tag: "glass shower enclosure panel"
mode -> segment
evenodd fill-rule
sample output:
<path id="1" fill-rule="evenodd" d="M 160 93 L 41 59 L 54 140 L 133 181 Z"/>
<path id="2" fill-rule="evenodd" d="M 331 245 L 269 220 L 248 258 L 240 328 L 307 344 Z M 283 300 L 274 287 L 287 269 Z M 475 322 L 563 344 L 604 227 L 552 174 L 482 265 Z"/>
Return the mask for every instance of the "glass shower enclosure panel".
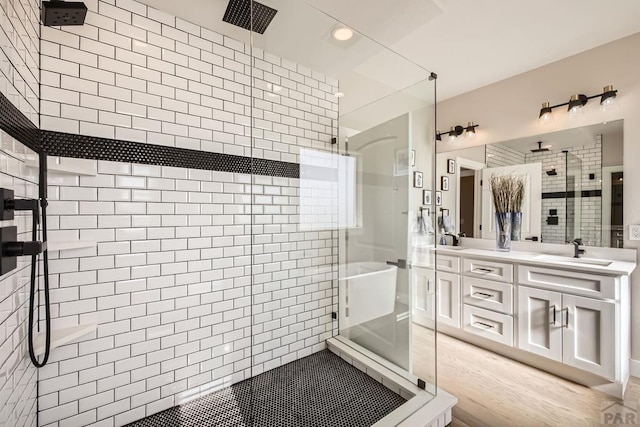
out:
<path id="1" fill-rule="evenodd" d="M 392 369 L 414 382 L 421 377 L 435 392 L 435 322 L 434 318 L 435 280 L 433 265 L 433 218 L 434 172 L 433 168 L 435 100 L 435 83 L 427 72 L 407 63 L 401 68 L 411 75 L 403 75 L 399 80 L 422 79 L 383 98 L 341 116 L 339 131 L 339 143 L 342 156 L 349 160 L 344 162 L 343 182 L 349 182 L 349 188 L 338 196 L 346 221 L 340 225 L 338 284 L 339 338 L 359 349 L 375 354 Z"/>
<path id="2" fill-rule="evenodd" d="M 432 207 L 423 205 L 423 190 L 430 189 L 433 183 L 435 88 L 431 73 L 302 0 L 272 0 L 261 2 L 278 11 L 263 34 L 253 32 L 248 61 L 235 59 L 250 71 L 251 96 L 238 98 L 250 112 L 251 138 L 243 152 L 252 157 L 251 195 L 251 326 L 251 364 L 249 370 L 252 377 L 326 349 L 326 340 L 335 337 L 416 382 L 412 360 L 413 279 L 411 268 L 418 245 L 425 278 L 433 272 L 433 236 L 429 235 Z M 429 389 L 435 391 L 435 326 L 431 320 L 429 332 L 421 339 L 420 366 Z M 289 390 L 290 408 L 282 417 L 295 420 L 316 384 L 297 381 L 279 385 Z M 433 319 L 433 278 L 422 287 L 424 317 Z M 269 394 L 259 379 L 252 384 L 256 417 L 262 405 L 268 404 Z M 338 41 L 336 30 L 349 29 L 350 38 Z M 418 217 L 423 218 L 423 233 L 416 239 Z M 416 175 L 417 163 L 425 166 Z"/>

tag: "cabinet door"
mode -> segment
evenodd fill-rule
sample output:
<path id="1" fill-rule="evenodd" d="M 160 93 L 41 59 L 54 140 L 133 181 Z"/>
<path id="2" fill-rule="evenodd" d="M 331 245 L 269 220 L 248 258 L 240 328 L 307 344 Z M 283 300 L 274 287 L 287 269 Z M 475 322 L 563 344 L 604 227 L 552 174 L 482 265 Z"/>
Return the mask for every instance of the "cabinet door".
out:
<path id="1" fill-rule="evenodd" d="M 518 348 L 558 361 L 562 361 L 563 339 L 561 316 L 562 312 L 562 294 L 556 292 L 522 286 L 518 287 Z"/>
<path id="2" fill-rule="evenodd" d="M 615 303 L 572 295 L 563 294 L 563 301 L 564 305 L 563 316 L 564 331 L 563 336 L 563 363 L 588 371 L 614 381 L 615 375 Z"/>
<path id="3" fill-rule="evenodd" d="M 413 266 L 411 270 L 413 286 L 413 321 L 428 328 L 433 328 L 435 323 L 434 309 L 435 305 L 435 275 L 433 270 L 425 268 Z"/>
<path id="4" fill-rule="evenodd" d="M 436 293 L 437 299 L 437 322 L 460 328 L 460 312 L 461 296 L 460 275 L 443 272 L 436 272 L 437 289 Z"/>

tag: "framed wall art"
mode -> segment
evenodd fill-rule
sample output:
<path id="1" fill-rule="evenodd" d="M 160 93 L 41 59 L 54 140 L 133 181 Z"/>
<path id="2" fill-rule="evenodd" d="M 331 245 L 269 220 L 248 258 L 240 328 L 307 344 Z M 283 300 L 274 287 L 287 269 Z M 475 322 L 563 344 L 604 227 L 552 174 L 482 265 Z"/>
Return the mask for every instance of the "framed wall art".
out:
<path id="1" fill-rule="evenodd" d="M 447 164 L 447 173 L 451 174 L 455 174 L 455 160 L 452 159 L 448 159 Z"/>
<path id="2" fill-rule="evenodd" d="M 413 177 L 413 184 L 414 188 L 423 188 L 423 173 L 421 172 L 415 171 Z"/>
<path id="3" fill-rule="evenodd" d="M 441 190 L 444 191 L 448 191 L 449 189 L 449 177 L 445 176 L 442 176 L 441 179 Z"/>

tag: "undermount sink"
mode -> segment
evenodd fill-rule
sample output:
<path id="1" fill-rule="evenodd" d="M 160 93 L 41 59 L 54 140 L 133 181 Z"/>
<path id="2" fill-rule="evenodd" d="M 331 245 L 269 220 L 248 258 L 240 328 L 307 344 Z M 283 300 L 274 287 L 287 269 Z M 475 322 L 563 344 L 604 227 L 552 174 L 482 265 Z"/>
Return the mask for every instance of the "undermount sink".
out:
<path id="1" fill-rule="evenodd" d="M 544 260 L 550 260 L 569 263 L 590 265 L 606 267 L 611 265 L 613 262 L 611 261 L 601 260 L 590 258 L 575 258 L 571 257 L 553 256 L 543 255 L 538 258 Z"/>

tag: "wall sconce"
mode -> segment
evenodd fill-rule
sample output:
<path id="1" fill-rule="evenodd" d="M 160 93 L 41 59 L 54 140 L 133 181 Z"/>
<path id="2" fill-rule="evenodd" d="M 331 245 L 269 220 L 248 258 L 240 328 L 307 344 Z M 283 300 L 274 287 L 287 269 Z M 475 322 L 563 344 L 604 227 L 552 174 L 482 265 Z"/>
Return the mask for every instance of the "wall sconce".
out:
<path id="1" fill-rule="evenodd" d="M 567 106 L 568 112 L 571 118 L 572 117 L 582 112 L 583 108 L 589 100 L 600 97 L 600 108 L 604 111 L 612 108 L 617 105 L 616 100 L 617 92 L 612 85 L 608 85 L 603 88 L 603 92 L 599 94 L 591 96 L 587 96 L 583 94 L 573 94 L 568 102 L 551 106 L 549 102 L 544 102 L 540 110 L 539 117 L 539 121 L 544 124 L 553 120 L 553 109 L 564 106 Z"/>
<path id="2" fill-rule="evenodd" d="M 450 127 L 450 131 L 446 132 L 436 133 L 436 141 L 442 141 L 442 136 L 448 135 L 448 141 L 451 142 L 455 141 L 458 137 L 464 133 L 464 137 L 470 139 L 475 137 L 476 133 L 475 128 L 480 126 L 472 122 L 468 122 L 468 125 L 465 127 L 458 125 Z"/>

